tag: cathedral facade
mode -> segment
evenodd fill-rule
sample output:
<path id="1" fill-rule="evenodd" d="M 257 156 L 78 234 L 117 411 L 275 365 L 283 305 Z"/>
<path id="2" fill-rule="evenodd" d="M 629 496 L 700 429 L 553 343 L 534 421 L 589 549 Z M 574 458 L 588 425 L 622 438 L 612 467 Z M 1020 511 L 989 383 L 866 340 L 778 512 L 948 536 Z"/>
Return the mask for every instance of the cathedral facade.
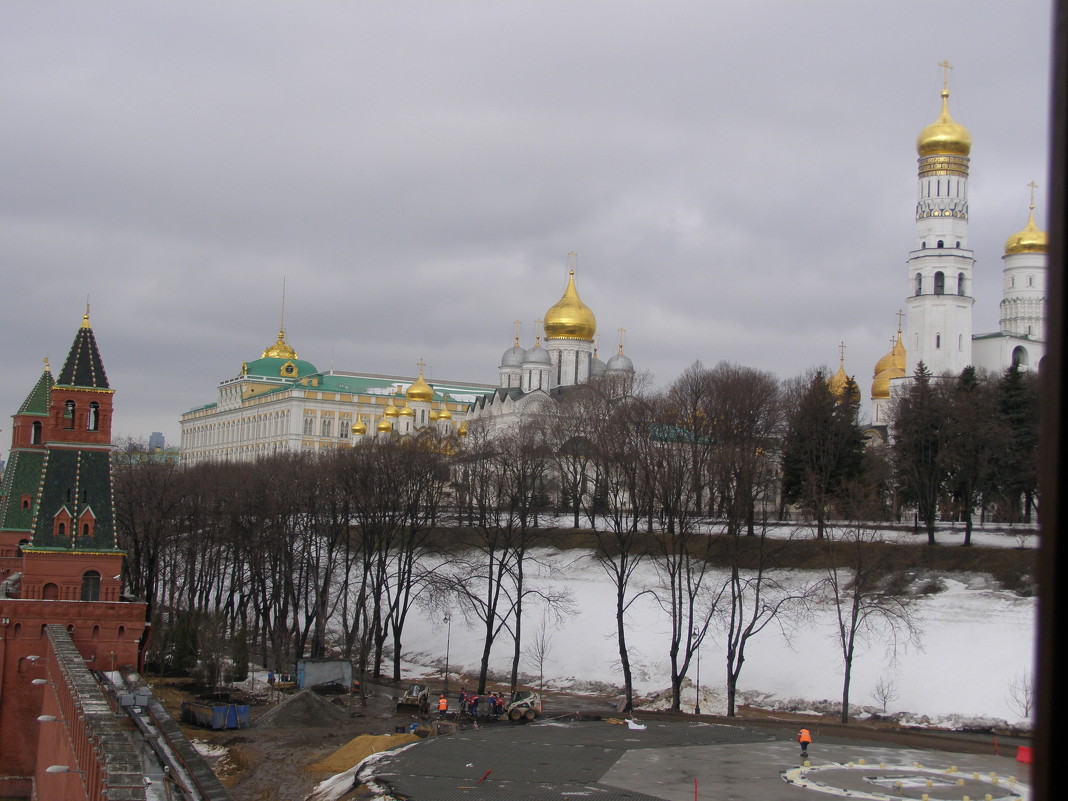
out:
<path id="1" fill-rule="evenodd" d="M 495 390 L 476 399 L 471 406 L 469 420 L 480 420 L 491 435 L 513 429 L 527 415 L 536 414 L 539 408 L 570 389 L 594 379 L 610 380 L 620 395 L 629 392 L 634 376 L 634 364 L 623 352 L 622 329 L 617 353 L 606 362 L 598 358 L 596 345 L 597 323 L 595 313 L 580 299 L 575 282 L 575 272 L 572 264 L 563 295 L 545 314 L 543 319 L 544 345 L 540 331 L 536 331 L 534 341 L 529 348 L 521 347 L 518 326 L 513 345 L 503 353 L 498 371 L 499 385 Z"/>
<path id="2" fill-rule="evenodd" d="M 900 321 L 891 349 L 875 364 L 871 394 L 873 427 L 887 426 L 893 388 L 907 381 L 921 361 L 933 375 L 957 375 L 970 365 L 981 372 L 1000 373 L 1014 364 L 1036 371 L 1045 352 L 1046 262 L 1047 236 L 1034 222 L 1034 183 L 1032 189 L 1029 220 L 1025 228 L 1008 237 L 1002 257 L 1002 291 L 999 330 L 976 335 L 973 328 L 973 274 L 976 260 L 968 242 L 969 211 L 968 186 L 972 140 L 969 131 L 950 116 L 948 85 L 942 86 L 942 107 L 938 118 L 920 132 L 916 145 L 918 164 L 914 246 L 907 256 L 904 329 Z"/>

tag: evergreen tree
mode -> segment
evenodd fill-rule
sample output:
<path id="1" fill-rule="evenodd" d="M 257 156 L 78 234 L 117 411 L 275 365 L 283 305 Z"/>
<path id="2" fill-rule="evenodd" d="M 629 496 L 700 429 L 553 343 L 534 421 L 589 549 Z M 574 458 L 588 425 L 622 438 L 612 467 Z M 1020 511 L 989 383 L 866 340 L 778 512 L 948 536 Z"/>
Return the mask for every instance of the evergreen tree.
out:
<path id="1" fill-rule="evenodd" d="M 998 410 L 1006 428 L 1007 440 L 997 463 L 997 476 L 1010 521 L 1031 522 L 1032 512 L 1037 502 L 1038 472 L 1038 432 L 1039 402 L 1038 383 L 1032 374 L 1021 371 L 1018 364 L 1014 363 L 1004 373 L 998 387 Z"/>
<path id="2" fill-rule="evenodd" d="M 939 456 L 942 466 L 946 472 L 946 487 L 951 496 L 957 516 L 965 522 L 964 546 L 971 545 L 974 509 L 992 486 L 995 455 L 1002 448 L 1000 433 L 1003 429 L 999 422 L 994 397 L 988 384 L 981 383 L 973 366 L 967 366 L 956 381 L 949 385 L 944 398 L 947 414 L 944 441 Z"/>
<path id="3" fill-rule="evenodd" d="M 823 538 L 829 507 L 842 496 L 846 487 L 859 483 L 862 478 L 864 462 L 864 445 L 862 432 L 857 422 L 860 394 L 851 378 L 841 396 L 834 396 L 821 372 L 817 371 L 787 421 L 787 431 L 783 447 L 783 498 L 788 503 L 801 502 L 810 505 L 817 524 L 817 538 Z"/>
<path id="4" fill-rule="evenodd" d="M 940 499 L 947 481 L 947 473 L 941 454 L 945 436 L 946 423 L 945 404 L 933 384 L 931 374 L 922 360 L 917 366 L 913 379 L 894 405 L 892 454 L 902 497 L 916 504 L 918 516 L 923 521 L 930 545 L 936 545 L 935 529 Z"/>

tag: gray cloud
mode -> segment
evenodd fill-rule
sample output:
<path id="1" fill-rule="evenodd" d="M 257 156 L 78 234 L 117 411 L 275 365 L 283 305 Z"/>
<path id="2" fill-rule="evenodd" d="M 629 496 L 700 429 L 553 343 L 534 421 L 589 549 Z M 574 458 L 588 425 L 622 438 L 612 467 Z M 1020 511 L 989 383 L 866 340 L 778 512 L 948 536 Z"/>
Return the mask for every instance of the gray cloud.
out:
<path id="1" fill-rule="evenodd" d="M 618 327 L 625 327 L 627 354 L 663 384 L 692 362 L 727 359 L 789 376 L 838 359 L 837 342 L 847 342 L 846 364 L 866 391 L 873 363 L 886 351 L 905 292 L 904 261 L 912 245 L 916 134 L 938 114 L 941 59 L 952 61 L 952 112 L 972 132 L 971 243 L 978 257 L 976 330 L 996 328 L 1003 240 L 1027 221 L 1027 181 L 1037 180 L 1042 220 L 1047 157 L 1050 8 L 1040 0 L 913 2 L 604 2 L 35 3 L 6 5 L 0 30 L 0 235 L 5 263 L 4 322 L 14 349 L 0 404 L 12 413 L 32 386 L 44 355 L 62 360 L 90 295 L 94 326 L 117 397 L 116 431 L 137 436 L 159 429 L 176 441 L 180 413 L 214 398 L 216 384 L 275 340 L 286 281 L 285 323 L 291 345 L 320 367 L 405 373 L 425 358 L 430 377 L 491 381 L 516 319 L 524 320 L 524 338 L 565 287 L 567 252 L 578 251 L 578 291 L 599 317 L 601 355 L 614 353 Z"/>

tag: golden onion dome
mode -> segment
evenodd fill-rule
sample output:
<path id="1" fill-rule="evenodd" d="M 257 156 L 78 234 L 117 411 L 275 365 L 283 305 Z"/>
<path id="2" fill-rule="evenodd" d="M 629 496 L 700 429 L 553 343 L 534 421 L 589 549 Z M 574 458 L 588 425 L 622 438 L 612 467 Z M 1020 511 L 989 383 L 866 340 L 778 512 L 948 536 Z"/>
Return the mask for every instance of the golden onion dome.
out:
<path id="1" fill-rule="evenodd" d="M 420 367 L 419 375 L 415 382 L 410 385 L 406 391 L 406 398 L 410 401 L 431 401 L 434 396 L 434 390 L 424 379 L 422 373 L 422 368 Z"/>
<path id="2" fill-rule="evenodd" d="M 575 287 L 573 268 L 569 275 L 569 280 L 562 298 L 547 311 L 544 318 L 544 331 L 546 338 L 571 339 L 592 341 L 596 333 L 596 320 L 593 311 L 581 301 Z"/>
<path id="3" fill-rule="evenodd" d="M 461 437 L 468 437 L 468 431 L 467 422 L 465 419 L 460 425 L 456 433 Z"/>
<path id="4" fill-rule="evenodd" d="M 351 433 L 358 436 L 363 436 L 367 430 L 366 424 L 364 424 L 361 417 L 358 417 L 357 421 L 351 426 Z"/>
<path id="5" fill-rule="evenodd" d="M 392 431 L 393 425 L 388 417 L 383 416 L 376 426 L 376 431 L 379 433 L 387 433 Z"/>
<path id="6" fill-rule="evenodd" d="M 844 363 L 841 363 L 838 370 L 827 382 L 828 391 L 838 400 L 845 400 L 848 387 L 850 387 L 851 377 L 847 375 L 844 369 Z M 853 400 L 859 400 L 859 390 L 853 382 Z"/>
<path id="7" fill-rule="evenodd" d="M 449 411 L 447 407 L 443 407 L 438 413 L 437 419 L 442 420 L 451 420 L 452 418 L 451 412 Z"/>
<path id="8" fill-rule="evenodd" d="M 1028 222 L 1025 228 L 1009 237 L 1005 244 L 1005 256 L 1021 253 L 1046 253 L 1048 245 L 1048 234 L 1038 228 L 1034 220 L 1034 210 L 1032 205 Z"/>
<path id="9" fill-rule="evenodd" d="M 428 419 L 430 423 L 436 422 L 439 418 L 439 413 L 435 410 L 431 410 L 428 415 Z"/>
<path id="10" fill-rule="evenodd" d="M 872 384 L 871 391 L 871 397 L 873 400 L 890 398 L 890 383 L 891 379 L 900 378 L 905 376 L 905 370 L 892 366 L 881 372 L 876 376 Z"/>
<path id="11" fill-rule="evenodd" d="M 882 372 L 893 367 L 894 365 L 894 354 L 892 349 L 886 353 L 883 357 L 878 360 L 873 371 L 873 378 L 877 377 Z"/>
<path id="12" fill-rule="evenodd" d="M 406 417 L 414 417 L 414 411 L 409 406 L 405 406 L 400 408 L 398 412 L 399 416 Z"/>
<path id="13" fill-rule="evenodd" d="M 389 402 L 383 411 L 384 417 L 389 418 L 396 418 L 400 413 L 398 409 L 394 404 L 392 398 L 390 398 Z"/>
<path id="14" fill-rule="evenodd" d="M 917 152 L 921 157 L 939 154 L 966 156 L 970 154 L 972 143 L 970 134 L 966 128 L 953 120 L 949 112 L 948 105 L 949 89 L 943 89 L 941 94 L 942 98 L 942 110 L 937 120 L 924 128 L 919 135 L 917 141 Z"/>
<path id="15" fill-rule="evenodd" d="M 902 333 L 899 327 L 896 341 L 890 351 L 881 358 L 876 364 L 873 373 L 873 379 L 881 373 L 888 369 L 895 368 L 899 369 L 903 371 L 906 365 L 906 353 L 902 341 Z"/>

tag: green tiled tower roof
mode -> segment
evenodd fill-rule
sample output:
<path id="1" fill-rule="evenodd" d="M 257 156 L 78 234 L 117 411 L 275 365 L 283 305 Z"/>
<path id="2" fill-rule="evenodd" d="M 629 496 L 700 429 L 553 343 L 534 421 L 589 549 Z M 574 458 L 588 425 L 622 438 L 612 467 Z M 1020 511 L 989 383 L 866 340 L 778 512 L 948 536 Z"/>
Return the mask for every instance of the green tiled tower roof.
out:
<path id="1" fill-rule="evenodd" d="M 84 315 L 82 325 L 78 331 L 69 353 L 56 381 L 58 385 L 107 389 L 109 385 L 92 329 L 89 324 L 88 312 Z"/>
<path id="2" fill-rule="evenodd" d="M 49 415 L 49 393 L 55 382 L 50 370 L 46 365 L 45 370 L 19 409 L 17 414 L 45 416 Z"/>

